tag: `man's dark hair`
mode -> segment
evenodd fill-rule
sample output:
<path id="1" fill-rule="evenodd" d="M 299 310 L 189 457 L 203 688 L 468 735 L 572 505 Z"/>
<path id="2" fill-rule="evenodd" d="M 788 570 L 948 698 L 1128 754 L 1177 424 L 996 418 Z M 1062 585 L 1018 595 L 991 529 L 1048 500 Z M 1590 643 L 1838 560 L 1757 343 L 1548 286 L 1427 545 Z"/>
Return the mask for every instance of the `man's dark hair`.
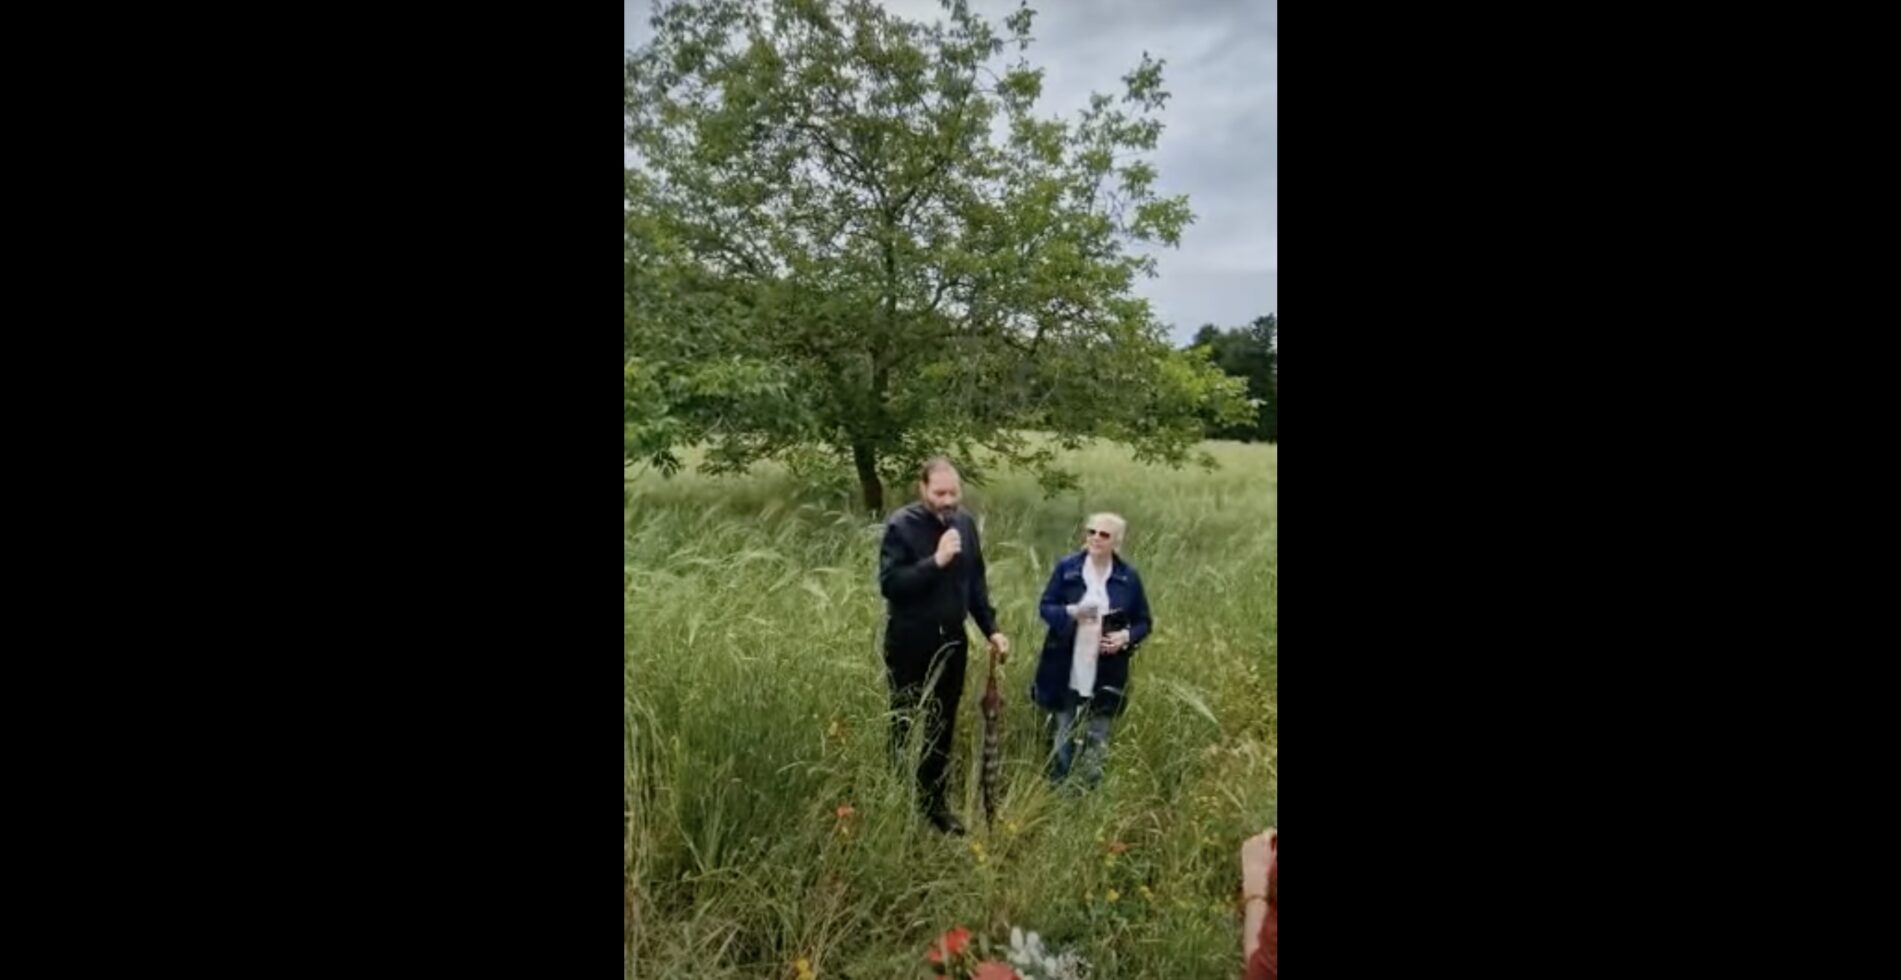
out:
<path id="1" fill-rule="evenodd" d="M 940 470 L 947 469 L 956 472 L 957 468 L 954 462 L 946 456 L 939 455 L 931 457 L 923 462 L 919 470 L 918 483 L 928 483 L 931 475 Z"/>

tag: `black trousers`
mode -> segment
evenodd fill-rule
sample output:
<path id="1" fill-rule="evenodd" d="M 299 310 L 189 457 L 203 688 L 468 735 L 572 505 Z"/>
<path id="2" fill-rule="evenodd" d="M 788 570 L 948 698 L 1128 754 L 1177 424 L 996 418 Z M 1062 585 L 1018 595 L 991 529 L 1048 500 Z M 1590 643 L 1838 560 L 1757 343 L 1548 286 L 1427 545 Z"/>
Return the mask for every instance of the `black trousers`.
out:
<path id="1" fill-rule="evenodd" d="M 945 626 L 892 620 L 887 623 L 885 657 L 893 711 L 889 743 L 894 761 L 902 768 L 905 740 L 913 729 L 921 725 L 924 742 L 917 772 L 920 805 L 929 813 L 944 809 L 950 756 L 954 738 L 956 715 L 964 686 L 967 663 L 967 640 L 961 625 Z"/>

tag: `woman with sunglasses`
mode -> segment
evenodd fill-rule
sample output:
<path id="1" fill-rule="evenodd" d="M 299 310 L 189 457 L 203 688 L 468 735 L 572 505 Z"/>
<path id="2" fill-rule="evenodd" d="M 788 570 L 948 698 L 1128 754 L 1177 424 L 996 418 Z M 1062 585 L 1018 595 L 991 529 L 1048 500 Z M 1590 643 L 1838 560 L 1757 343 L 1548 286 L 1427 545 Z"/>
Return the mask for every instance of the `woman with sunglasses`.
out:
<path id="1" fill-rule="evenodd" d="M 1092 515 L 1086 526 L 1083 549 L 1058 561 L 1040 602 L 1040 613 L 1049 628 L 1031 688 L 1031 700 L 1054 716 L 1055 738 L 1047 775 L 1060 784 L 1071 772 L 1078 729 L 1082 728 L 1085 744 L 1081 779 L 1089 789 L 1100 783 L 1112 720 L 1122 712 L 1126 699 L 1130 659 L 1151 631 L 1152 624 L 1141 578 L 1117 552 L 1124 538 L 1127 523 L 1117 514 Z"/>

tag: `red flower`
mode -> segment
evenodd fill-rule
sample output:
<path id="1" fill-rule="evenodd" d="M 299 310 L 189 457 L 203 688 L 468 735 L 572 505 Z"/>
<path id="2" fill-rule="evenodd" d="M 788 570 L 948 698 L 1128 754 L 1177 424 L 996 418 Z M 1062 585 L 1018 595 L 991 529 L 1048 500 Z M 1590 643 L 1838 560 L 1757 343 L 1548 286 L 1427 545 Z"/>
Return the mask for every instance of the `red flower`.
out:
<path id="1" fill-rule="evenodd" d="M 1129 849 L 1129 845 L 1119 840 L 1111 842 L 1108 846 L 1110 853 L 1119 855 L 1124 853 Z"/>
<path id="2" fill-rule="evenodd" d="M 835 811 L 836 818 L 841 821 L 845 820 L 851 817 L 855 812 L 854 808 L 848 804 L 840 804 Z"/>
<path id="3" fill-rule="evenodd" d="M 978 964 L 972 975 L 972 980 L 1020 980 L 1019 976 L 1011 966 L 1001 961 L 988 960 Z"/>
<path id="4" fill-rule="evenodd" d="M 927 955 L 927 960 L 932 963 L 943 963 L 946 956 L 953 958 L 962 953 L 970 938 L 970 931 L 966 928 L 958 926 L 938 938 Z"/>

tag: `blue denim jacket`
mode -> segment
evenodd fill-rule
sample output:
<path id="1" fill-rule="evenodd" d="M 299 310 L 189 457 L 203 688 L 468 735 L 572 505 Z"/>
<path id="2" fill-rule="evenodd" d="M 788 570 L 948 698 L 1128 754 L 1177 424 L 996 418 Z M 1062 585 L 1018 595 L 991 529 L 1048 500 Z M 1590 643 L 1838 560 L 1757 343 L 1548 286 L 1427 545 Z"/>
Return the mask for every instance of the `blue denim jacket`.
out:
<path id="1" fill-rule="evenodd" d="M 1087 552 L 1077 552 L 1058 561 L 1040 601 L 1040 614 L 1049 627 L 1029 696 L 1044 710 L 1059 711 L 1067 702 L 1077 623 L 1069 616 L 1066 607 L 1080 601 L 1086 589 L 1081 572 Z M 1106 588 L 1112 612 L 1127 615 L 1130 645 L 1117 655 L 1101 657 L 1098 661 L 1092 710 L 1119 716 L 1126 700 L 1130 661 L 1152 630 L 1152 620 L 1141 580 L 1133 567 L 1116 554 Z"/>

